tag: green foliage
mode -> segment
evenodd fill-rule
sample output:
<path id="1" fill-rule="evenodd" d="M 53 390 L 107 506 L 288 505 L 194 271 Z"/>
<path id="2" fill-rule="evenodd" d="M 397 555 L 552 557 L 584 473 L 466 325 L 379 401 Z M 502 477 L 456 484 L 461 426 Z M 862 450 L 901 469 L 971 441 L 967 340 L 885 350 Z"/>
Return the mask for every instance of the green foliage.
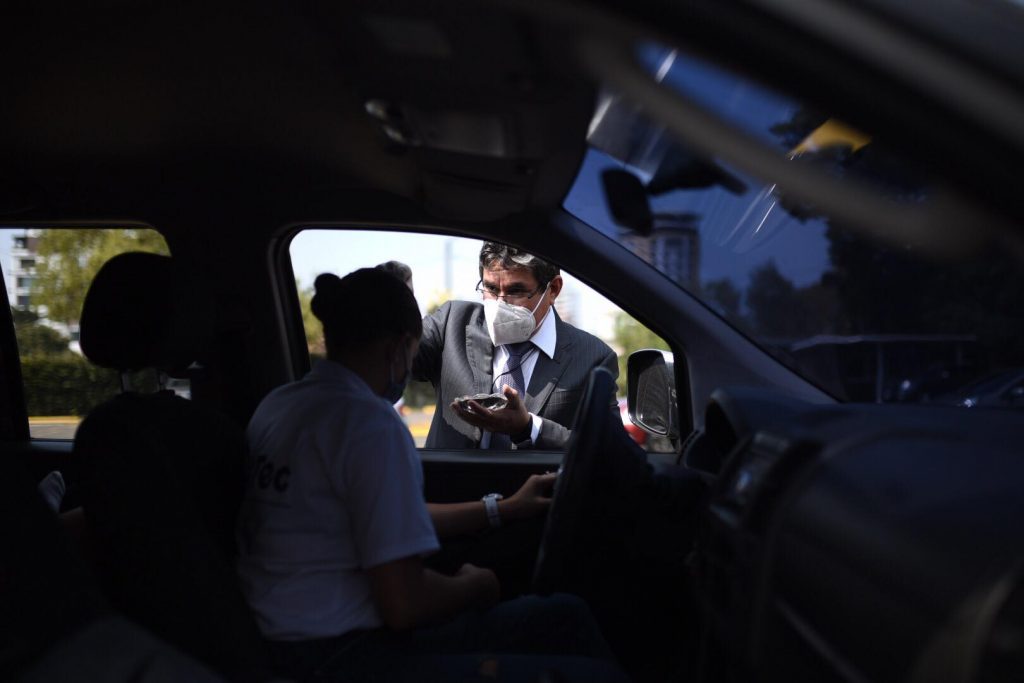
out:
<path id="1" fill-rule="evenodd" d="M 314 293 L 313 287 L 302 288 L 296 279 L 296 285 L 307 346 L 312 361 L 314 357 L 322 357 L 325 353 L 322 325 L 311 310 L 311 303 Z"/>
<path id="2" fill-rule="evenodd" d="M 91 408 L 117 393 L 120 386 L 116 372 L 95 366 L 79 356 L 69 354 L 61 357 L 43 356 L 23 356 L 21 361 L 28 412 L 30 416 L 85 415 Z"/>
<path id="3" fill-rule="evenodd" d="M 27 410 L 30 416 L 63 416 L 68 415 L 85 416 L 94 407 L 120 393 L 121 387 L 119 375 L 116 371 L 96 366 L 77 354 L 68 352 L 60 355 L 22 355 L 21 362 Z M 155 373 L 151 371 L 142 371 L 131 375 L 128 388 L 142 392 L 153 392 L 157 385 Z"/>
<path id="4" fill-rule="evenodd" d="M 51 328 L 36 323 L 15 325 L 16 336 L 18 344 L 19 353 L 22 357 L 38 355 L 56 355 L 69 352 L 69 340 Z"/>
<path id="5" fill-rule="evenodd" d="M 39 320 L 39 316 L 34 312 L 30 310 L 13 307 L 11 307 L 12 322 L 17 326 L 31 324 L 36 322 Z"/>
<path id="6" fill-rule="evenodd" d="M 436 400 L 436 395 L 432 384 L 428 382 L 410 381 L 403 394 L 403 400 L 406 407 L 418 409 L 428 405 L 433 405 Z"/>
<path id="7" fill-rule="evenodd" d="M 661 338 L 625 312 L 621 311 L 615 317 L 613 328 L 613 338 L 616 345 L 619 349 L 618 359 L 619 369 L 619 386 L 625 386 L 627 374 L 627 363 L 629 354 L 638 350 L 648 348 L 667 350 L 671 350 L 668 344 Z"/>
<path id="8" fill-rule="evenodd" d="M 51 229 L 42 231 L 38 243 L 37 275 L 33 284 L 31 299 L 33 307 L 45 306 L 50 320 L 71 324 L 78 321 L 84 297 L 89 285 L 103 263 L 119 253 L 135 251 L 170 254 L 161 234 L 149 229 Z"/>

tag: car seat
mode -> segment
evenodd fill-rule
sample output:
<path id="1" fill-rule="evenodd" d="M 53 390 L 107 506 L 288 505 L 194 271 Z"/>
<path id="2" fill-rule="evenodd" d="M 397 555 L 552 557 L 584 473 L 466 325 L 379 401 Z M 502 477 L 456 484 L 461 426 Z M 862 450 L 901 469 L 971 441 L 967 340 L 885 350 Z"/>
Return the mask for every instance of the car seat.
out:
<path id="1" fill-rule="evenodd" d="M 61 532 L 56 516 L 44 503 L 21 455 L 7 454 L 4 474 L 0 478 L 0 608 L 0 680 L 11 680 L 31 665 L 55 643 L 67 638 L 107 610 L 106 604 L 89 580 L 87 569 L 73 552 L 67 539 Z"/>
<path id="2" fill-rule="evenodd" d="M 45 503 L 29 473 L 28 463 L 19 454 L 8 458 L 0 483 L 0 568 L 0 680 L 35 683 L 63 680 L 81 680 L 102 683 L 152 683 L 174 680 L 215 683 L 224 680 L 199 663 L 180 653 L 112 610 L 100 594 L 91 573 L 62 529 L 52 508 Z"/>
<path id="3" fill-rule="evenodd" d="M 180 377 L 195 357 L 187 341 L 189 327 L 175 283 L 171 257 L 135 252 L 115 256 L 100 269 L 86 296 L 80 321 L 82 353 L 95 364 L 121 372 L 123 393 L 92 410 L 77 430 L 73 449 L 84 470 L 82 503 L 95 551 L 101 589 L 116 609 L 231 680 L 257 680 L 269 677 L 258 628 L 238 586 L 234 568 L 234 526 L 241 498 L 245 444 L 241 430 L 224 417 L 169 391 L 146 393 L 128 391 L 126 377 L 131 372 L 149 368 Z"/>

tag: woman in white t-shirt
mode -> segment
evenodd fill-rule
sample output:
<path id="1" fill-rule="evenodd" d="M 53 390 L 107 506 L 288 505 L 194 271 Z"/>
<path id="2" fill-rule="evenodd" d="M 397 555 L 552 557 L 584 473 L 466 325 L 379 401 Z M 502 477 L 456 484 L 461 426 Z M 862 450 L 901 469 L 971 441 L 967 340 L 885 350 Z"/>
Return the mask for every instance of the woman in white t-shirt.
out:
<path id="1" fill-rule="evenodd" d="M 467 564 L 449 577 L 425 568 L 421 559 L 439 548 L 437 533 L 461 533 L 488 526 L 488 511 L 481 501 L 427 507 L 424 501 L 422 467 L 409 432 L 391 406 L 403 391 L 422 328 L 417 304 L 410 289 L 380 269 L 361 269 L 341 279 L 325 274 L 317 278 L 312 311 L 323 323 L 327 355 L 305 378 L 272 391 L 260 404 L 249 425 L 249 477 L 239 523 L 241 585 L 284 676 L 325 680 L 474 680 L 495 680 L 492 668 L 479 672 L 480 652 L 500 652 L 499 680 L 535 680 L 541 671 L 555 671 L 571 680 L 622 680 L 584 603 L 573 597 L 523 598 L 497 605 L 499 586 L 493 571 Z M 532 477 L 515 495 L 502 502 L 505 518 L 538 514 L 546 505 L 552 477 Z"/>

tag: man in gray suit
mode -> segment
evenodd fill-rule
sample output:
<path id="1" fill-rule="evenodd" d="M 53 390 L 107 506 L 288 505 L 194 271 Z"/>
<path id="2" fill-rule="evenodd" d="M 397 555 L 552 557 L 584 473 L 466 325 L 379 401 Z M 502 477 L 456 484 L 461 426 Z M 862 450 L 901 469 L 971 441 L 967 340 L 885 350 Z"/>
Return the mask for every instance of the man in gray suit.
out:
<path id="1" fill-rule="evenodd" d="M 572 423 L 590 371 L 602 365 L 618 376 L 617 356 L 603 341 L 562 321 L 552 306 L 564 285 L 558 268 L 518 249 L 489 241 L 482 245 L 479 262 L 480 281 L 477 287 L 483 303 L 450 301 L 424 319 L 420 347 L 411 372 L 416 379 L 433 383 L 438 401 L 425 447 L 429 448 L 516 448 L 561 449 L 569 439 Z M 509 401 L 503 409 L 490 410 L 473 401 L 464 406 L 454 400 L 465 395 L 503 392 Z"/>

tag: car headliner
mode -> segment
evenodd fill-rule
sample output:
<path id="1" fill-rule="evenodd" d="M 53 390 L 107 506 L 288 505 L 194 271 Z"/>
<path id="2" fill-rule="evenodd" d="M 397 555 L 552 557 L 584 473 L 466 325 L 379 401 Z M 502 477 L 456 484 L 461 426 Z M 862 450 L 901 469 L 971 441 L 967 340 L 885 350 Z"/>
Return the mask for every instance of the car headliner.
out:
<path id="1" fill-rule="evenodd" d="M 486 220 L 535 206 L 557 206 L 571 183 L 584 148 L 584 134 L 592 110 L 593 92 L 570 66 L 556 58 L 534 61 L 558 36 L 533 34 L 536 45 L 524 47 L 525 31 L 493 14 L 435 7 L 430 23 L 444 27 L 451 55 L 425 60 L 375 39 L 344 10 L 324 4 L 312 11 L 281 5 L 267 13 L 202 3 L 156 6 L 110 3 L 102 9 L 41 7 L 35 14 L 7 24 L 20 27 L 4 48 L 9 55 L 4 91 L 11 93 L 0 119 L 0 144 L 4 150 L 4 214 L 45 218 L 131 218 L 156 223 L 190 209 L 265 212 L 276 204 L 289 207 L 290 219 L 339 217 L 307 212 L 341 188 L 374 188 L 412 199 L 426 198 L 440 216 Z M 499 113 L 521 152 L 499 160 L 391 144 L 363 107 L 370 97 L 416 103 L 420 108 Z"/>
<path id="2" fill-rule="evenodd" d="M 924 154 L 942 139 L 946 147 L 931 159 L 941 169 L 1020 216 L 1024 203 L 1011 180 L 995 166 L 993 154 L 1021 148 L 1020 127 L 982 126 L 986 111 L 964 111 L 969 102 L 933 103 L 925 120 L 917 110 L 937 84 L 914 73 L 883 74 L 855 54 L 866 45 L 833 46 L 821 16 L 797 16 L 781 5 L 766 12 L 763 3 L 669 3 L 651 0 L 630 5 L 634 25 L 604 11 L 623 10 L 614 3 L 560 4 L 437 2 L 174 3 L 110 1 L 88 5 L 51 0 L 6 15 L 3 90 L 8 96 L 0 113 L 0 215 L 5 221 L 134 219 L 158 225 L 165 233 L 198 228 L 173 225 L 185 215 L 223 231 L 245 233 L 292 221 L 345 219 L 352 202 L 340 188 L 389 192 L 375 212 L 402 197 L 441 219 L 485 222 L 527 210 L 558 207 L 579 166 L 596 92 L 572 44 L 581 26 L 620 38 L 637 37 L 644 24 L 650 35 L 682 39 L 694 50 L 714 50 L 721 59 L 820 101 L 823 97 L 881 136 L 892 130 L 889 142 Z M 365 109 L 371 98 L 417 112 L 454 112 L 498 118 L 509 149 L 501 159 L 392 143 Z M 954 140 L 947 133 L 955 123 L 963 135 Z"/>

